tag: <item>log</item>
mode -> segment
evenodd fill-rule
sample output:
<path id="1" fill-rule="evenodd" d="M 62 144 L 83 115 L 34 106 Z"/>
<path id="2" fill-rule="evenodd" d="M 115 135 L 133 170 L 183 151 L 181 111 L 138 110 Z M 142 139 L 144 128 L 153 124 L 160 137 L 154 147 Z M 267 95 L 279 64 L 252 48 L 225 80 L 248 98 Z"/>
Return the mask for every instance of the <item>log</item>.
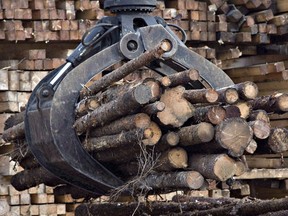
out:
<path id="1" fill-rule="evenodd" d="M 223 107 L 225 110 L 225 118 L 227 118 L 240 117 L 241 115 L 241 113 L 239 107 L 238 107 L 234 105 L 230 105 L 226 106 L 223 106 Z"/>
<path id="2" fill-rule="evenodd" d="M 270 119 L 267 112 L 264 110 L 253 110 L 252 113 L 251 111 L 248 119 L 249 121 L 253 121 L 260 120 L 265 122 L 270 123 Z"/>
<path id="3" fill-rule="evenodd" d="M 245 163 L 239 160 L 240 161 L 236 161 L 235 164 L 236 168 L 235 172 L 235 176 L 239 176 L 245 173 L 248 169 L 248 168 Z"/>
<path id="4" fill-rule="evenodd" d="M 162 153 L 157 162 L 157 166 L 154 168 L 158 171 L 169 171 L 177 169 L 182 169 L 187 167 L 188 159 L 187 153 L 183 148 L 177 147 L 178 148 L 173 148 Z"/>
<path id="5" fill-rule="evenodd" d="M 245 120 L 241 118 L 229 118 L 231 119 L 226 119 L 216 126 L 215 131 L 215 139 L 219 145 L 228 150 L 228 154 L 234 157 L 238 157 L 242 155 L 244 151 L 250 142 L 253 136 L 253 132 L 251 128 Z"/>
<path id="6" fill-rule="evenodd" d="M 163 77 L 160 79 L 160 83 L 165 87 L 175 87 L 179 85 L 184 85 L 189 83 L 190 82 L 197 81 L 199 78 L 199 73 L 198 71 L 194 69 L 189 69 L 191 70 L 188 70 L 177 73 Z"/>
<path id="7" fill-rule="evenodd" d="M 86 150 L 90 152 L 95 151 L 100 151 L 107 150 L 111 148 L 119 148 L 119 147 L 123 148 L 128 147 L 136 143 L 141 143 L 148 146 L 149 145 L 155 145 L 160 139 L 162 134 L 160 129 L 156 123 L 152 122 L 147 127 L 142 129 L 142 128 L 133 129 L 128 131 L 122 131 L 118 134 L 108 135 L 105 136 L 88 138 L 82 142 L 83 146 Z"/>
<path id="8" fill-rule="evenodd" d="M 276 94 L 267 96 L 263 96 L 250 101 L 249 102 L 249 103 L 254 110 L 258 110 L 260 109 L 264 110 L 269 113 L 269 112 L 280 113 L 287 112 L 288 110 L 288 94 L 282 93 L 278 93 Z"/>
<path id="9" fill-rule="evenodd" d="M 271 128 L 270 125 L 270 123 L 265 122 L 261 120 L 254 120 L 256 121 L 252 121 L 248 122 L 249 126 L 252 128 L 254 136 L 255 137 L 258 139 L 265 139 L 269 137 Z"/>
<path id="10" fill-rule="evenodd" d="M 246 81 L 246 82 L 236 84 L 232 87 L 234 88 L 238 91 L 239 95 L 240 98 L 244 100 L 248 100 L 255 99 L 257 97 L 258 93 L 258 88 L 256 84 L 250 81 Z"/>
<path id="11" fill-rule="evenodd" d="M 140 188 L 163 189 L 167 191 L 170 189 L 199 189 L 204 183 L 204 179 L 202 175 L 198 172 L 194 171 L 181 171 L 183 172 L 162 173 L 154 173 L 149 175 L 142 181 L 138 187 Z"/>
<path id="12" fill-rule="evenodd" d="M 251 110 L 252 109 L 250 104 L 247 102 L 239 102 L 236 104 L 234 105 L 237 106 L 239 109 L 241 114 L 240 117 L 244 118 L 242 119 L 247 119 L 249 117 Z"/>
<path id="13" fill-rule="evenodd" d="M 218 89 L 216 90 L 219 96 L 218 98 L 218 102 L 220 102 L 228 104 L 232 104 L 236 103 L 239 99 L 239 95 L 237 90 L 234 88 L 225 88 L 221 89 Z"/>
<path id="14" fill-rule="evenodd" d="M 185 93 L 185 88 L 181 86 L 176 87 L 171 89 L 167 89 L 161 97 L 159 100 L 165 104 L 165 109 L 162 111 L 157 113 L 157 117 L 161 123 L 168 126 L 177 127 L 181 127 L 188 119 L 192 117 L 195 109 L 194 108 L 191 103 L 190 103 L 183 97 L 184 91 Z"/>
<path id="15" fill-rule="evenodd" d="M 207 122 L 216 125 L 220 124 L 226 117 L 226 113 L 225 109 L 220 106 L 207 106 L 203 107 L 200 107 L 196 108 L 195 112 L 192 119 L 194 120 L 192 121 L 198 123 L 201 122 Z"/>
<path id="16" fill-rule="evenodd" d="M 203 175 L 206 178 L 222 181 L 225 181 L 230 178 L 234 176 L 236 172 L 236 168 L 235 161 L 231 158 L 225 154 L 209 154 L 205 155 L 201 154 L 191 154 L 193 155 L 189 155 L 189 162 L 188 169 L 191 170 L 197 171 Z"/>
<path id="17" fill-rule="evenodd" d="M 288 129 L 284 128 L 275 128 L 271 130 L 271 134 L 268 140 L 268 145 L 273 152 L 276 153 L 280 153 L 284 152 L 288 150 Z"/>
<path id="18" fill-rule="evenodd" d="M 89 97 L 82 100 L 76 105 L 75 112 L 77 117 L 80 117 L 86 115 L 89 111 L 93 111 L 94 110 L 100 106 L 100 104 L 97 98 L 98 97 L 92 96 Z"/>
<path id="19" fill-rule="evenodd" d="M 22 122 L 9 128 L 4 131 L 2 135 L 3 140 L 7 142 L 10 142 L 14 140 L 20 139 L 24 139 L 25 137 L 25 127 L 24 122 Z"/>
<path id="20" fill-rule="evenodd" d="M 43 183 L 49 186 L 55 186 L 64 182 L 55 176 L 42 167 L 38 167 L 31 170 L 25 170 L 18 173 L 12 176 L 11 181 L 11 183 L 16 190 L 21 191 L 25 190 Z"/>
<path id="21" fill-rule="evenodd" d="M 156 102 L 149 104 L 148 104 L 141 109 L 142 112 L 147 114 L 151 116 L 152 115 L 154 115 L 158 113 L 158 112 L 162 112 L 165 108 L 165 104 L 163 102 L 157 101 Z"/>
<path id="22" fill-rule="evenodd" d="M 135 143 L 141 142 L 141 141 L 144 137 L 144 130 L 138 129 L 133 129 L 135 130 L 125 131 L 120 132 L 122 133 L 117 134 L 98 137 L 90 138 L 85 139 L 82 143 L 83 147 L 89 152 L 94 151 L 100 151 L 107 150 L 111 148 L 119 148 L 119 147 L 123 148 L 128 147 Z"/>
<path id="23" fill-rule="evenodd" d="M 102 126 L 127 114 L 131 114 L 137 110 L 143 105 L 148 103 L 152 98 L 152 94 L 150 88 L 144 85 L 139 85 L 130 91 L 126 93 L 122 97 L 101 106 L 93 111 L 82 117 L 76 120 L 74 127 L 79 135 L 85 132 L 88 128 Z"/>
<path id="24" fill-rule="evenodd" d="M 250 154 L 254 154 L 257 149 L 258 145 L 256 141 L 253 139 L 252 138 L 248 145 L 245 149 L 245 151 L 249 153 Z"/>
<path id="25" fill-rule="evenodd" d="M 144 52 L 144 53 L 126 63 L 100 79 L 93 82 L 93 84 L 88 87 L 83 89 L 82 93 L 82 97 L 95 94 L 111 85 L 115 82 L 116 82 L 120 80 L 134 71 L 148 64 L 154 60 L 161 57 L 162 55 L 163 54 L 171 49 L 171 44 L 167 41 L 163 41 L 159 46 L 152 50 Z"/>
<path id="26" fill-rule="evenodd" d="M 209 123 L 208 123 L 203 122 L 198 124 L 180 128 L 180 129 L 177 133 L 179 137 L 179 145 L 184 146 L 189 146 L 207 142 L 211 141 L 214 137 L 214 127 Z"/>
<path id="27" fill-rule="evenodd" d="M 143 113 L 137 113 L 137 114 L 126 116 L 101 127 L 95 128 L 94 129 L 89 131 L 89 137 L 98 137 L 108 135 L 118 134 L 123 131 L 127 131 L 135 129 L 143 129 L 147 128 L 150 124 L 151 122 L 150 118 L 147 114 Z"/>
<path id="28" fill-rule="evenodd" d="M 288 178 L 288 170 L 287 168 L 284 168 L 280 169 L 253 169 L 242 174 L 243 175 L 233 177 L 233 179 L 283 179 Z"/>
<path id="29" fill-rule="evenodd" d="M 191 103 L 213 103 L 217 102 L 219 96 L 217 92 L 213 89 L 193 89 L 191 90 L 186 90 L 183 95 L 185 99 L 186 99 Z"/>
<path id="30" fill-rule="evenodd" d="M 168 132 L 162 136 L 160 140 L 155 147 L 157 147 L 154 149 L 158 152 L 161 152 L 166 150 L 171 147 L 178 145 L 180 139 L 178 134 L 176 132 L 170 131 Z"/>

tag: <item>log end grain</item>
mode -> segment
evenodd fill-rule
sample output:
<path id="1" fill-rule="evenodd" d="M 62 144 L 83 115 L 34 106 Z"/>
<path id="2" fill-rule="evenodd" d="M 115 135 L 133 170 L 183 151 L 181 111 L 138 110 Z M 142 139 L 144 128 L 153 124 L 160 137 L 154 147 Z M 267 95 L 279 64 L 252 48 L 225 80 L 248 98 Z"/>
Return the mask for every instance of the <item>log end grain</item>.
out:
<path id="1" fill-rule="evenodd" d="M 203 122 L 198 125 L 198 131 L 197 129 L 199 139 L 204 143 L 207 142 L 211 141 L 214 137 L 215 131 L 213 125 L 212 125 L 209 123 L 208 123 Z"/>
<path id="2" fill-rule="evenodd" d="M 219 106 L 215 106 L 211 108 L 210 108 L 207 113 L 207 116 L 209 120 L 212 124 L 217 125 L 221 123 L 226 117 L 226 110 L 223 108 Z"/>
<path id="3" fill-rule="evenodd" d="M 170 150 L 168 154 L 168 156 L 170 163 L 173 168 L 186 168 L 188 165 L 188 157 L 187 153 L 184 149 L 180 148 L 175 148 L 171 150 Z"/>
<path id="4" fill-rule="evenodd" d="M 278 106 L 281 111 L 283 112 L 287 112 L 288 110 L 288 94 L 283 94 L 279 96 L 277 102 L 278 102 Z"/>
<path id="5" fill-rule="evenodd" d="M 217 157 L 214 167 L 214 172 L 215 176 L 217 176 L 220 181 L 225 181 L 235 175 L 236 165 L 235 166 L 235 161 L 226 155 L 224 154 L 222 154 Z"/>
<path id="6" fill-rule="evenodd" d="M 229 104 L 233 104 L 237 102 L 239 98 L 239 96 L 237 90 L 233 88 L 228 88 L 225 92 L 224 99 L 225 97 L 225 102 Z"/>
<path id="7" fill-rule="evenodd" d="M 258 93 L 259 92 L 258 87 L 255 83 L 248 81 L 244 83 L 243 82 L 243 87 L 241 93 L 242 93 L 242 97 L 245 97 L 242 99 L 255 99 L 257 97 Z"/>
<path id="8" fill-rule="evenodd" d="M 166 107 L 165 108 L 162 112 L 157 112 L 157 116 L 161 123 L 165 125 L 170 125 L 174 127 L 179 127 L 183 125 L 187 120 L 193 116 L 194 108 L 187 100 L 183 98 L 183 94 L 186 88 L 179 86 L 172 89 L 166 90 L 164 94 L 161 97 L 160 101 L 164 103 Z"/>
<path id="9" fill-rule="evenodd" d="M 186 175 L 186 180 L 188 188 L 196 190 L 197 189 L 201 188 L 203 186 L 204 182 L 204 178 L 199 172 L 195 171 L 189 171 Z"/>
<path id="10" fill-rule="evenodd" d="M 253 135 L 253 132 L 251 128 L 245 120 L 241 118 L 229 118 L 231 119 L 226 119 L 217 126 L 215 130 L 216 130 L 215 137 L 216 141 L 224 148 L 227 149 L 230 155 L 236 157 L 241 156 L 251 140 Z"/>
<path id="11" fill-rule="evenodd" d="M 162 135 L 162 132 L 158 125 L 154 122 L 151 122 L 149 126 L 144 130 L 144 139 L 142 141 L 143 144 L 146 145 L 152 146 L 156 144 L 157 144 L 160 139 Z"/>

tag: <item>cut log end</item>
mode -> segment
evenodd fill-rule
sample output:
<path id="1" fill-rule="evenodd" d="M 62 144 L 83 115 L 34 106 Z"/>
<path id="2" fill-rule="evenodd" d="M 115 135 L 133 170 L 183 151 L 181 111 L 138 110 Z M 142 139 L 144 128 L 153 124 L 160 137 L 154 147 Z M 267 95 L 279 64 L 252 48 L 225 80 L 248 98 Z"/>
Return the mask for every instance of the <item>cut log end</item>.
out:
<path id="1" fill-rule="evenodd" d="M 225 102 L 229 104 L 233 104 L 238 101 L 239 97 L 237 90 L 232 88 L 230 88 L 226 90 L 225 93 Z"/>
<path id="2" fill-rule="evenodd" d="M 216 127 L 216 131 L 215 138 L 218 143 L 224 148 L 228 150 L 230 155 L 233 156 L 238 157 L 236 156 L 241 156 L 251 140 L 253 135 L 253 132 L 251 128 L 245 120 L 241 118 L 231 118 L 225 120 L 220 124 Z"/>
<path id="3" fill-rule="evenodd" d="M 278 101 L 278 105 L 280 110 L 284 112 L 287 112 L 288 110 L 288 94 L 281 94 L 283 95 L 279 96 Z"/>
<path id="4" fill-rule="evenodd" d="M 201 123 L 200 123 L 197 132 L 198 130 L 198 136 L 199 138 L 203 143 L 211 141 L 214 137 L 214 129 L 213 125 L 212 125 L 208 123 L 203 122 Z"/>
<path id="5" fill-rule="evenodd" d="M 207 116 L 209 120 L 212 124 L 217 125 L 221 123 L 225 118 L 226 117 L 226 113 L 225 109 L 219 106 L 216 106 L 212 107 L 212 108 L 208 110 L 207 115 Z"/>
<path id="6" fill-rule="evenodd" d="M 171 164 L 174 168 L 185 168 L 189 165 L 187 163 L 188 161 L 188 156 L 185 150 L 181 148 L 175 148 L 171 150 L 170 149 L 168 156 L 169 160 Z"/>
<path id="7" fill-rule="evenodd" d="M 151 122 L 149 126 L 149 127 L 144 130 L 144 139 L 142 141 L 143 144 L 147 146 L 152 146 L 156 144 L 160 139 L 162 135 L 162 132 L 158 125 L 154 122 Z"/>
<path id="8" fill-rule="evenodd" d="M 247 81 L 249 82 L 245 82 L 243 86 L 242 92 L 244 97 L 244 99 L 255 99 L 257 97 L 258 93 L 258 87 L 255 83 L 251 82 Z"/>
<path id="9" fill-rule="evenodd" d="M 220 155 L 216 160 L 214 167 L 214 172 L 216 176 L 217 176 L 220 181 L 224 181 L 232 177 L 235 173 L 236 168 L 235 163 L 235 161 L 226 155 L 222 154 L 224 155 Z"/>
<path id="10" fill-rule="evenodd" d="M 199 172 L 195 171 L 190 171 L 186 174 L 186 178 L 187 186 L 191 189 L 198 189 L 203 186 L 204 182 L 204 178 Z"/>

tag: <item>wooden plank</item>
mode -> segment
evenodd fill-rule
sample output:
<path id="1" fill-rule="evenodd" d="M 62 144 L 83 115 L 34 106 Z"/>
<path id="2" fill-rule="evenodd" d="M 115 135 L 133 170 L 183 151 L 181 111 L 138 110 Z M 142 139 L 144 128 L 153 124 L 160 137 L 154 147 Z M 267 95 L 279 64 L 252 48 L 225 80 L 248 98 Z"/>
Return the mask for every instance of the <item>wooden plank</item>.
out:
<path id="1" fill-rule="evenodd" d="M 233 179 L 273 179 L 283 179 L 288 178 L 288 168 L 285 168 L 281 169 L 254 169 L 250 170 L 239 176 L 234 176 Z"/>

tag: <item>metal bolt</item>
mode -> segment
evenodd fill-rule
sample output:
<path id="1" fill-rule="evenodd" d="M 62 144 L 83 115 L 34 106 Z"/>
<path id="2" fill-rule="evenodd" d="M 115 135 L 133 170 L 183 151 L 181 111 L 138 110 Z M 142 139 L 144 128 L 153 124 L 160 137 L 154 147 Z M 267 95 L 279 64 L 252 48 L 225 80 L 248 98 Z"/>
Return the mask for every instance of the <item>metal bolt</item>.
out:
<path id="1" fill-rule="evenodd" d="M 49 90 L 45 89 L 42 91 L 42 96 L 44 97 L 48 97 L 50 94 Z"/>
<path id="2" fill-rule="evenodd" d="M 129 51 L 133 51 L 137 50 L 138 46 L 137 42 L 133 40 L 132 40 L 127 43 L 127 47 Z"/>

